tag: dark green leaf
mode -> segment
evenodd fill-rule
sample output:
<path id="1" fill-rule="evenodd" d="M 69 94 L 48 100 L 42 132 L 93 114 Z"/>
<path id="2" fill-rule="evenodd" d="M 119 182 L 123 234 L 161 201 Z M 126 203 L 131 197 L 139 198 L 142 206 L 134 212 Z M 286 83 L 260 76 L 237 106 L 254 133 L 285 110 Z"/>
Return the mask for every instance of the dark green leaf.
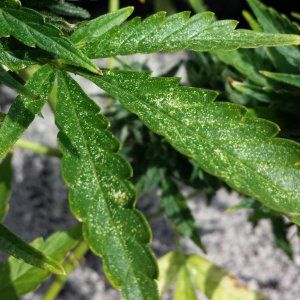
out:
<path id="1" fill-rule="evenodd" d="M 134 18 L 123 26 L 119 27 L 114 27 L 107 31 L 102 31 L 95 37 L 86 34 L 87 43 L 84 50 L 87 55 L 92 58 L 107 57 L 119 55 L 125 55 L 137 53 L 166 52 L 172 52 L 186 49 L 196 51 L 223 50 L 233 50 L 239 48 L 250 48 L 262 46 L 288 45 L 293 44 L 300 44 L 300 35 L 280 35 L 256 32 L 247 30 L 235 29 L 237 22 L 232 20 L 217 21 L 213 21 L 214 17 L 213 13 L 209 12 L 200 13 L 189 18 L 189 12 L 183 12 L 170 16 L 167 19 L 164 12 L 159 12 L 149 17 L 142 22 L 139 18 Z"/>
<path id="2" fill-rule="evenodd" d="M 105 273 L 113 286 L 119 288 L 127 300 L 147 299 L 151 300 L 158 299 L 157 287 L 154 279 L 157 275 L 157 270 L 153 254 L 147 244 L 151 239 L 151 233 L 149 227 L 141 213 L 134 208 L 135 197 L 135 189 L 127 179 L 133 174 L 128 162 L 116 153 L 120 146 L 115 137 L 107 130 L 108 122 L 99 112 L 99 107 L 86 95 L 75 81 L 65 73 L 59 72 L 58 77 L 58 86 L 56 112 L 56 122 L 60 130 L 58 137 L 58 142 L 63 154 L 62 165 L 63 177 L 71 189 L 70 194 L 70 205 L 75 216 L 83 222 L 83 234 L 91 249 L 103 259 Z"/>
<path id="3" fill-rule="evenodd" d="M 163 209 L 165 214 L 175 226 L 181 234 L 188 237 L 194 241 L 196 245 L 206 253 L 205 247 L 202 242 L 200 238 L 200 234 L 191 211 L 187 204 L 185 197 L 181 194 L 177 187 L 175 183 L 165 177 L 162 182 L 161 187 L 160 204 Z"/>
<path id="4" fill-rule="evenodd" d="M 12 300 L 19 299 L 19 296 L 34 290 L 46 279 L 50 276 L 49 272 L 29 265 L 18 260 L 10 256 L 8 263 L 2 266 L 3 270 L 0 270 L 0 299 L 7 300 L 7 299 Z M 76 245 L 81 236 L 81 226 L 77 225 L 65 231 L 60 231 L 53 234 L 45 241 L 41 238 L 39 238 L 32 242 L 31 245 L 56 261 L 61 263 L 68 251 L 69 251 Z"/>
<path id="5" fill-rule="evenodd" d="M 43 106 L 47 99 L 52 87 L 54 78 L 53 68 L 49 64 L 39 69 L 32 77 L 25 86 L 32 91 L 36 95 L 40 96 L 39 100 L 33 100 L 25 96 L 18 96 L 10 108 L 8 113 L 5 118 L 1 127 L 0 128 L 0 160 L 10 150 L 15 143 L 21 136 L 30 124 L 34 119 L 36 114 L 40 113 Z"/>
<path id="6" fill-rule="evenodd" d="M 216 92 L 200 89 L 178 86 L 178 78 L 150 78 L 150 74 L 124 71 L 110 71 L 104 71 L 103 76 L 94 76 L 83 72 L 79 72 L 116 98 L 130 111 L 138 115 L 141 120 L 152 130 L 156 133 L 164 136 L 169 143 L 181 153 L 194 159 L 200 167 L 210 174 L 220 177 L 231 187 L 244 194 L 257 198 L 265 205 L 288 216 L 294 222 L 300 225 L 300 145 L 292 141 L 276 137 L 279 130 L 277 125 L 269 121 L 248 115 L 245 107 L 231 103 L 215 102 Z"/>
<path id="7" fill-rule="evenodd" d="M 13 174 L 12 163 L 11 165 L 12 157 L 12 153 L 8 153 L 5 158 L 1 161 L 0 166 L 0 221 L 1 223 L 7 213 L 8 207 L 8 202 L 11 192 L 11 186 Z"/>
<path id="8" fill-rule="evenodd" d="M 29 264 L 48 271 L 59 275 L 64 274 L 64 270 L 62 266 L 54 260 L 44 254 L 28 244 L 19 237 L 12 232 L 2 224 L 0 224 L 0 251 L 13 256 L 19 260 L 21 260 Z"/>
<path id="9" fill-rule="evenodd" d="M 265 71 L 261 71 L 260 73 L 267 77 L 275 80 L 281 82 L 286 83 L 293 86 L 300 87 L 300 75 L 290 74 L 281 73 L 277 73 Z M 300 61 L 300 56 L 299 59 Z"/>
<path id="10" fill-rule="evenodd" d="M 46 24 L 42 15 L 33 10 L 25 8 L 20 9 L 0 8 L 0 36 L 2 37 L 11 35 L 26 45 L 34 48 L 36 45 L 42 49 L 57 55 L 62 59 L 64 59 L 71 63 L 87 69 L 95 73 L 99 73 L 98 67 L 93 63 L 67 39 L 63 37 L 61 31 L 55 27 L 49 24 Z"/>

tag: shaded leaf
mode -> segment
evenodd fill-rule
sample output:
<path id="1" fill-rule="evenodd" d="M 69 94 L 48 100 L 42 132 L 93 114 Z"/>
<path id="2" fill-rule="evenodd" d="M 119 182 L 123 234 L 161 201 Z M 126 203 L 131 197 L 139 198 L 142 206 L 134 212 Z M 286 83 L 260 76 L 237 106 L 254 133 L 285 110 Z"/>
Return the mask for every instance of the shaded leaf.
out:
<path id="1" fill-rule="evenodd" d="M 0 166 L 0 222 L 3 220 L 8 210 L 8 202 L 11 192 L 11 186 L 13 174 L 12 163 L 12 153 L 8 153 L 5 158 L 1 161 Z"/>
<path id="2" fill-rule="evenodd" d="M 154 278 L 158 275 L 154 257 L 150 249 L 147 245 L 151 239 L 151 233 L 149 227 L 141 213 L 134 208 L 135 196 L 135 189 L 127 179 L 133 174 L 128 162 L 116 153 L 120 146 L 116 138 L 107 130 L 108 122 L 99 112 L 99 107 L 86 95 L 75 81 L 65 73 L 59 72 L 58 77 L 58 86 L 56 112 L 56 122 L 60 130 L 58 137 L 58 142 L 63 154 L 62 165 L 63 177 L 71 189 L 70 194 L 70 203 L 73 214 L 83 222 L 83 234 L 90 248 L 98 255 L 102 257 L 105 272 L 112 285 L 120 289 L 126 299 L 130 300 L 147 299 L 151 300 L 158 299 L 157 287 Z"/>
<path id="3" fill-rule="evenodd" d="M 192 239 L 199 248 L 206 252 L 205 246 L 203 244 L 200 238 L 200 234 L 191 211 L 187 204 L 185 197 L 181 194 L 177 187 L 175 183 L 165 177 L 162 181 L 161 187 L 160 204 L 163 209 L 165 214 L 175 226 L 179 232 L 183 235 Z"/>
<path id="4" fill-rule="evenodd" d="M 28 244 L 16 235 L 2 224 L 0 224 L 0 251 L 13 256 L 19 260 L 21 260 L 29 264 L 48 271 L 59 275 L 64 274 L 63 267 L 54 260 L 44 254 Z"/>
<path id="5" fill-rule="evenodd" d="M 0 270 L 0 299 L 11 299 L 9 300 L 19 299 L 19 296 L 34 290 L 46 279 L 50 276 L 49 272 L 29 265 L 18 260 L 12 257 L 10 257 L 7 264 L 2 265 L 3 270 Z M 77 243 L 81 236 L 81 226 L 77 225 L 65 231 L 59 231 L 53 234 L 44 241 L 41 237 L 32 242 L 31 245 L 37 249 L 58 262 L 62 262 L 65 256 Z"/>
<path id="6" fill-rule="evenodd" d="M 213 21 L 214 17 L 213 13 L 209 12 L 200 13 L 189 18 L 190 12 L 183 12 L 170 16 L 167 19 L 164 12 L 158 12 L 141 22 L 141 18 L 134 18 L 121 27 L 114 27 L 107 31 L 101 31 L 96 37 L 94 32 L 90 35 L 86 33 L 86 44 L 83 51 L 90 57 L 94 58 L 133 54 L 135 53 L 170 52 L 178 51 L 186 49 L 196 51 L 223 50 L 233 50 L 239 48 L 250 48 L 262 46 L 268 46 L 298 44 L 300 43 L 300 39 L 299 35 L 280 35 L 257 32 L 241 29 L 235 30 L 237 22 L 232 20 Z"/>
<path id="7" fill-rule="evenodd" d="M 49 24 L 46 24 L 42 15 L 33 10 L 25 8 L 20 9 L 6 8 L 0 8 L 0 36 L 3 37 L 11 35 L 26 45 L 34 48 L 36 45 L 42 49 L 57 55 L 62 59 L 64 59 L 71 63 L 87 69 L 95 73 L 99 73 L 98 67 L 93 63 L 79 50 L 67 39 L 63 37 L 61 31 L 55 27 Z"/>
<path id="8" fill-rule="evenodd" d="M 300 75 L 293 74 L 277 73 L 265 71 L 261 71 L 260 73 L 267 77 L 275 80 L 281 82 L 286 83 L 293 86 L 300 87 Z M 300 58 L 299 56 L 299 60 L 300 62 Z"/>
<path id="9" fill-rule="evenodd" d="M 276 137 L 279 130 L 277 125 L 269 121 L 248 115 L 245 107 L 236 104 L 221 102 L 215 102 L 216 92 L 200 89 L 178 86 L 178 78 L 152 78 L 146 73 L 110 70 L 104 72 L 103 76 L 94 76 L 83 72 L 79 72 L 116 98 L 130 111 L 138 115 L 141 120 L 152 130 L 156 133 L 164 136 L 169 143 L 181 153 L 194 159 L 200 167 L 210 174 L 220 177 L 231 187 L 241 193 L 257 198 L 265 205 L 288 216 L 294 222 L 300 225 L 300 147 L 298 143 L 288 140 Z"/>
<path id="10" fill-rule="evenodd" d="M 29 89 L 35 94 L 40 96 L 39 100 L 33 100 L 25 96 L 18 96 L 11 106 L 0 128 L 0 160 L 9 151 L 34 119 L 36 114 L 39 114 L 43 106 L 46 101 L 51 90 L 54 78 L 53 68 L 49 65 L 45 65 L 35 72 L 31 78 L 25 86 Z"/>
<path id="11" fill-rule="evenodd" d="M 266 300 L 265 297 L 254 292 L 239 284 L 234 277 L 224 271 L 203 257 L 192 255 L 187 258 L 186 266 L 192 278 L 199 290 L 211 300 Z"/>

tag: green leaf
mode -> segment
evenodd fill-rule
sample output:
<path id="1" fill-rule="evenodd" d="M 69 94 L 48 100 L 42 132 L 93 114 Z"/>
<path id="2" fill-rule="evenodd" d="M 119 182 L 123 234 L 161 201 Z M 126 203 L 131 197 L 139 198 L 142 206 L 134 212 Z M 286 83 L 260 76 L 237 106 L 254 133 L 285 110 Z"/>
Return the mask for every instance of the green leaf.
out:
<path id="1" fill-rule="evenodd" d="M 5 65 L 8 69 L 13 70 L 18 70 L 22 69 L 26 67 L 26 65 L 32 65 L 37 63 L 36 61 L 32 59 L 27 57 L 21 58 L 17 57 L 14 52 L 11 51 L 7 49 L 0 43 L 0 65 Z"/>
<path id="2" fill-rule="evenodd" d="M 236 204 L 230 207 L 226 210 L 226 213 L 232 213 L 243 209 L 252 208 L 253 206 L 256 202 L 256 200 L 249 198 L 247 198 Z"/>
<path id="3" fill-rule="evenodd" d="M 47 99 L 52 87 L 54 78 L 53 68 L 49 65 L 45 65 L 36 72 L 34 74 L 25 86 L 27 88 L 37 95 L 40 96 L 39 100 L 33 100 L 25 96 L 18 96 L 11 106 L 8 113 L 5 118 L 0 129 L 0 160 L 9 151 L 31 123 L 34 119 L 36 114 L 40 113 L 43 106 Z"/>
<path id="4" fill-rule="evenodd" d="M 197 300 L 197 297 L 192 284 L 190 277 L 189 271 L 185 265 L 184 265 L 180 268 L 179 272 L 176 287 L 175 294 L 173 299 L 176 300 Z"/>
<path id="5" fill-rule="evenodd" d="M 80 7 L 78 7 L 74 5 L 71 3 L 66 2 L 63 0 L 57 1 L 58 3 L 53 4 L 49 5 L 49 9 L 53 11 L 54 13 L 66 16 L 77 17 L 85 18 L 89 18 L 90 16 L 89 12 L 86 10 Z"/>
<path id="6" fill-rule="evenodd" d="M 99 112 L 99 107 L 86 95 L 75 81 L 65 73 L 61 72 L 58 75 L 58 84 L 56 114 L 56 122 L 60 130 L 58 137 L 58 142 L 63 154 L 62 165 L 63 177 L 71 189 L 70 194 L 70 203 L 73 214 L 83 222 L 83 234 L 90 248 L 98 255 L 102 257 L 105 272 L 112 285 L 121 290 L 125 299 L 130 300 L 147 299 L 151 300 L 158 299 L 157 287 L 154 279 L 158 275 L 154 257 L 150 249 L 147 245 L 151 239 L 151 233 L 149 227 L 141 213 L 134 208 L 135 196 L 135 189 L 127 179 L 133 174 L 128 162 L 116 153 L 120 146 L 115 137 L 107 130 L 108 122 Z"/>
<path id="7" fill-rule="evenodd" d="M 19 299 L 19 296 L 34 290 L 46 279 L 50 276 L 49 272 L 29 265 L 18 260 L 10 256 L 8 263 L 2 266 L 3 270 L 0 270 L 0 299 L 11 299 L 9 300 Z M 32 242 L 31 245 L 48 256 L 61 263 L 68 251 L 70 251 L 77 243 L 81 236 L 81 226 L 77 225 L 65 231 L 60 231 L 53 234 L 45 241 L 41 238 L 39 238 Z"/>
<path id="8" fill-rule="evenodd" d="M 234 30 L 238 22 L 233 20 L 213 21 L 214 17 L 213 13 L 209 12 L 200 13 L 189 18 L 190 12 L 183 12 L 170 16 L 167 19 L 164 12 L 158 12 L 141 22 L 140 18 L 135 18 L 120 27 L 114 27 L 104 33 L 100 32 L 97 37 L 90 36 L 87 32 L 86 38 L 87 42 L 83 50 L 89 57 L 94 58 L 107 57 L 119 55 L 125 55 L 137 53 L 168 52 L 180 51 L 185 49 L 196 51 L 223 50 L 233 50 L 239 48 L 250 48 L 262 46 L 288 45 L 293 44 L 300 44 L 300 39 L 299 35 L 280 35 L 256 32 L 242 29 Z"/>
<path id="9" fill-rule="evenodd" d="M 266 71 L 261 71 L 260 73 L 267 77 L 280 82 L 286 83 L 293 86 L 300 87 L 300 75 L 292 74 L 278 73 Z"/>
<path id="10" fill-rule="evenodd" d="M 12 35 L 21 42 L 28 46 L 33 47 L 36 45 L 42 49 L 59 56 L 59 58 L 64 59 L 71 63 L 82 67 L 95 73 L 99 73 L 98 67 L 93 63 L 79 50 L 67 39 L 63 37 L 61 31 L 55 27 L 49 24 L 46 24 L 42 15 L 33 10 L 25 8 L 16 9 L 10 8 L 0 8 L 0 36 L 2 37 Z"/>
<path id="11" fill-rule="evenodd" d="M 106 14 L 87 22 L 83 22 L 75 32 L 71 35 L 70 39 L 73 43 L 78 44 L 83 44 L 88 43 L 90 39 L 100 37 L 116 26 L 119 25 L 129 17 L 133 11 L 133 7 L 128 7 Z"/>
<path id="12" fill-rule="evenodd" d="M 189 271 L 190 275 L 198 288 L 205 295 L 211 300 L 266 300 L 265 297 L 247 289 L 246 287 L 241 285 L 237 283 L 236 279 L 231 275 L 225 272 L 220 268 L 216 266 L 209 261 L 203 257 L 192 255 L 187 258 L 186 266 Z"/>
<path id="13" fill-rule="evenodd" d="M 195 222 L 194 218 L 190 209 L 187 204 L 185 197 L 181 194 L 177 187 L 175 183 L 165 177 L 162 182 L 161 187 L 160 204 L 163 209 L 165 214 L 175 226 L 181 234 L 188 237 L 193 240 L 196 245 L 206 253 L 206 250 L 200 238 L 199 230 Z"/>
<path id="14" fill-rule="evenodd" d="M 204 171 L 221 178 L 231 187 L 241 193 L 257 198 L 265 205 L 288 216 L 294 222 L 300 225 L 300 145 L 292 141 L 276 137 L 279 130 L 277 125 L 269 121 L 249 116 L 245 107 L 236 104 L 223 102 L 214 102 L 217 95 L 214 91 L 178 86 L 179 79 L 173 78 L 151 78 L 148 73 L 105 70 L 102 76 L 94 76 L 83 72 L 77 71 L 96 84 L 118 100 L 130 111 L 138 115 L 145 125 L 158 134 L 163 135 L 170 144 L 181 153 L 192 158 Z"/>
<path id="15" fill-rule="evenodd" d="M 39 98 L 34 93 L 24 86 L 12 76 L 7 72 L 0 66 L 0 83 L 1 81 L 5 84 L 19 93 L 36 100 Z"/>
<path id="16" fill-rule="evenodd" d="M 274 33 L 289 33 L 299 35 L 300 31 L 296 24 L 292 23 L 286 16 L 281 15 L 272 8 L 265 6 L 261 1 L 257 0 L 248 0 L 248 4 L 249 4 L 253 12 L 257 18 L 259 23 L 263 27 L 264 31 Z M 276 48 L 275 51 L 280 53 L 289 63 L 297 67 L 299 66 L 300 51 L 299 47 L 293 46 L 285 47 Z"/>
<path id="17" fill-rule="evenodd" d="M 60 275 L 64 274 L 63 267 L 54 260 L 29 245 L 19 237 L 12 232 L 2 224 L 0 222 L 0 251 L 13 256 L 18 259 L 23 261 L 29 264 L 48 271 Z"/>
<path id="18" fill-rule="evenodd" d="M 262 32 L 263 30 L 260 25 L 259 25 L 255 19 L 248 11 L 244 10 L 243 9 L 242 14 L 243 16 L 246 20 L 248 24 L 251 29 L 258 32 Z"/>
<path id="19" fill-rule="evenodd" d="M 1 161 L 0 166 L 0 222 L 2 222 L 8 210 L 8 202 L 11 192 L 11 184 L 13 175 L 12 162 L 11 164 L 12 158 L 12 153 L 8 153 L 5 158 Z"/>
<path id="20" fill-rule="evenodd" d="M 174 284 L 177 278 L 179 269 L 185 262 L 185 260 L 181 253 L 177 252 L 170 252 L 161 257 L 158 261 L 159 273 L 158 282 L 158 286 L 160 293 L 160 295 L 162 295 L 168 291 Z"/>
<path id="21" fill-rule="evenodd" d="M 21 5 L 21 4 L 20 0 L 0 0 L 0 7 L 20 7 Z"/>

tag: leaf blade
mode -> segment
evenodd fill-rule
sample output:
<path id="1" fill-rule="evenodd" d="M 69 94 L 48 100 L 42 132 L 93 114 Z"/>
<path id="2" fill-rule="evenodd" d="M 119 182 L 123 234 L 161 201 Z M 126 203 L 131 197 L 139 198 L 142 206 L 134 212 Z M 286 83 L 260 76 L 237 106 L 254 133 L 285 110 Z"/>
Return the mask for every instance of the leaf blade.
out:
<path id="1" fill-rule="evenodd" d="M 119 147 L 118 141 L 107 130 L 107 120 L 99 112 L 99 108 L 81 89 L 76 82 L 65 73 L 59 72 L 58 77 L 58 89 L 56 111 L 56 122 L 60 130 L 58 137 L 59 145 L 63 154 L 62 164 L 63 176 L 67 184 L 71 187 L 70 196 L 71 209 L 76 217 L 82 220 L 84 236 L 90 248 L 98 255 L 102 257 L 106 275 L 113 285 L 121 290 L 126 299 L 158 299 L 158 294 L 154 279 L 157 274 L 156 266 L 153 255 L 147 245 L 151 238 L 150 230 L 143 216 L 134 208 L 135 190 L 128 180 L 132 172 L 128 163 L 116 153 Z"/>

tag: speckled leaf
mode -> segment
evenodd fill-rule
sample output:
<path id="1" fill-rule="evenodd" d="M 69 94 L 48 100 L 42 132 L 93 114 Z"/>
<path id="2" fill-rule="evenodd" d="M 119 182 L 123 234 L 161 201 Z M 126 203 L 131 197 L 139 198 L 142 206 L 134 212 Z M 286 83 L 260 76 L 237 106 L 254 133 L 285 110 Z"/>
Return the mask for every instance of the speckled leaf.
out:
<path id="1" fill-rule="evenodd" d="M 130 111 L 138 115 L 141 120 L 152 130 L 156 133 L 164 136 L 169 143 L 181 153 L 194 159 L 197 164 L 208 173 L 220 177 L 230 186 L 241 193 L 255 197 L 268 207 L 287 215 L 294 222 L 300 225 L 300 145 L 292 141 L 276 137 L 279 130 L 278 126 L 272 122 L 249 115 L 246 108 L 237 104 L 222 102 L 214 102 L 217 95 L 215 91 L 178 86 L 179 79 L 173 78 L 151 78 L 148 73 L 143 73 L 123 71 L 109 71 L 105 70 L 103 76 L 96 76 L 81 72 L 81 74 L 91 80 L 117 99 Z"/>
<path id="2" fill-rule="evenodd" d="M 2 82 L 6 85 L 13 89 L 19 93 L 29 97 L 33 99 L 37 100 L 38 97 L 31 91 L 26 87 L 24 86 L 11 75 L 0 66 L 0 82 Z"/>
<path id="3" fill-rule="evenodd" d="M 64 274 L 64 270 L 62 266 L 54 260 L 44 254 L 28 244 L 15 234 L 2 224 L 0 222 L 0 251 L 10 255 L 29 264 L 48 271 L 57 274 Z"/>
<path id="4" fill-rule="evenodd" d="M 100 37 L 106 33 L 114 27 L 121 24 L 124 21 L 132 14 L 133 8 L 131 7 L 128 7 L 106 14 L 94 19 L 87 22 L 83 22 L 74 33 L 70 36 L 70 40 L 74 43 L 80 43 L 81 45 L 87 43 L 91 39 L 95 38 Z"/>
<path id="5" fill-rule="evenodd" d="M 235 278 L 231 275 L 227 273 L 203 257 L 192 255 L 187 258 L 186 267 L 191 277 L 195 284 L 206 297 L 211 300 L 266 300 L 265 297 L 255 292 L 251 291 L 244 286 L 239 284 Z"/>
<path id="6" fill-rule="evenodd" d="M 42 49 L 52 53 L 56 55 L 60 58 L 66 60 L 71 63 L 87 69 L 95 73 L 99 73 L 98 67 L 93 63 L 78 49 L 67 39 L 62 34 L 60 30 L 52 25 L 45 23 L 43 16 L 37 12 L 33 10 L 25 8 L 13 9 L 15 8 L 0 8 L 0 36 L 2 37 L 12 35 L 21 42 L 31 47 L 35 47 L 36 45 Z"/>
<path id="7" fill-rule="evenodd" d="M 249 48 L 265 46 L 300 44 L 300 35 L 278 35 L 251 31 L 249 30 L 235 29 L 238 22 L 233 20 L 214 21 L 214 15 L 210 12 L 205 12 L 189 17 L 190 12 L 183 12 L 170 16 L 167 19 L 164 12 L 158 12 L 141 22 L 141 18 L 134 18 L 123 26 L 119 27 L 114 27 L 104 33 L 101 32 L 97 37 L 88 40 L 84 50 L 89 57 L 94 58 L 133 54 L 135 53 L 170 52 L 178 51 L 186 49 L 196 51 L 223 50 L 233 50 L 239 48 Z"/>
<path id="8" fill-rule="evenodd" d="M 147 244 L 151 241 L 150 229 L 141 213 L 134 208 L 135 197 L 135 189 L 127 179 L 131 176 L 132 171 L 127 161 L 117 154 L 120 144 L 112 134 L 107 130 L 108 122 L 99 112 L 99 107 L 86 95 L 75 81 L 68 74 L 60 72 L 58 76 L 58 86 L 56 112 L 56 122 L 60 130 L 58 137 L 58 142 L 63 154 L 62 165 L 63 177 L 71 189 L 70 194 L 70 204 L 72 211 L 77 218 L 83 222 L 83 234 L 91 249 L 98 255 L 102 257 L 105 272 L 112 285 L 121 290 L 125 299 L 130 300 L 152 300 L 159 299 L 155 279 L 157 275 L 157 270 L 153 254 Z"/>
<path id="9" fill-rule="evenodd" d="M 24 68 L 28 65 L 31 65 L 36 64 L 38 63 L 34 60 L 29 58 L 20 58 L 16 56 L 13 52 L 7 49 L 0 43 L 0 65 L 5 65 L 8 69 L 13 70 L 19 70 Z"/>
<path id="10" fill-rule="evenodd" d="M 34 100 L 25 96 L 18 96 L 11 106 L 0 128 L 0 160 L 9 151 L 34 119 L 36 114 L 40 113 L 43 106 L 46 101 L 51 90 L 54 78 L 53 68 L 49 65 L 45 65 L 36 72 L 33 75 L 26 85 L 32 92 L 41 97 L 37 100 Z"/>
<path id="11" fill-rule="evenodd" d="M 12 153 L 8 153 L 4 159 L 0 162 L 0 222 L 2 222 L 8 210 L 8 202 L 11 192 L 11 186 L 13 174 L 12 163 Z"/>
<path id="12" fill-rule="evenodd" d="M 202 251 L 206 252 L 205 247 L 200 239 L 200 235 L 199 230 L 195 222 L 194 218 L 185 198 L 180 192 L 175 183 L 165 177 L 162 181 L 160 193 L 160 204 L 164 211 L 164 213 L 182 235 L 190 238 Z"/>
<path id="13" fill-rule="evenodd" d="M 300 75 L 292 74 L 278 73 L 265 71 L 261 71 L 261 75 L 262 74 L 268 78 L 270 78 L 280 82 L 286 83 L 293 86 L 300 87 Z M 300 56 L 299 58 L 299 63 L 300 61 Z"/>
<path id="14" fill-rule="evenodd" d="M 50 276 L 49 272 L 32 266 L 22 262 L 10 256 L 7 263 L 1 266 L 0 267 L 0 300 L 17 300 L 21 296 L 34 290 L 45 280 Z M 59 231 L 53 234 L 45 241 L 41 238 L 34 240 L 31 245 L 56 261 L 61 263 L 68 251 L 70 251 L 77 243 L 81 236 L 81 225 L 77 225 L 65 231 Z"/>

